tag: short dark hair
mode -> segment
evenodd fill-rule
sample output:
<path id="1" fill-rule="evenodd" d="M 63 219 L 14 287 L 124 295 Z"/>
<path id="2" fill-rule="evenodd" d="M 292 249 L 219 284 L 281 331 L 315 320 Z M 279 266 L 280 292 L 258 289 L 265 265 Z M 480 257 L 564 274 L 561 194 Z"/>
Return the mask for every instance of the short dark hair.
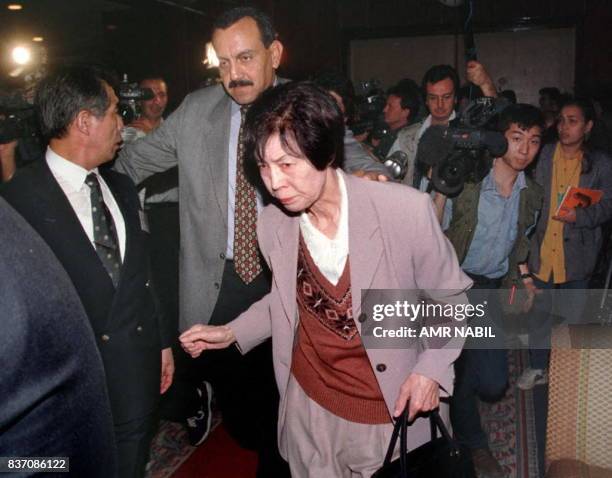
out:
<path id="1" fill-rule="evenodd" d="M 540 109 L 530 104 L 518 103 L 506 107 L 500 114 L 498 122 L 498 131 L 504 133 L 510 128 L 511 124 L 517 124 L 520 129 L 527 130 L 537 126 L 541 128 L 543 132 L 545 128 L 545 124 L 544 117 Z"/>
<path id="2" fill-rule="evenodd" d="M 334 92 L 344 100 L 354 96 L 354 89 L 350 80 L 338 71 L 334 70 L 328 70 L 320 73 L 314 78 L 313 83 L 325 90 Z"/>
<path id="3" fill-rule="evenodd" d="M 217 17 L 213 24 L 213 32 L 218 29 L 226 29 L 233 25 L 241 19 L 249 17 L 255 21 L 258 27 L 261 37 L 262 42 L 267 49 L 276 38 L 277 35 L 271 19 L 266 13 L 254 7 L 246 7 L 237 7 L 227 10 Z"/>
<path id="4" fill-rule="evenodd" d="M 140 84 L 145 81 L 158 80 L 167 83 L 164 77 L 160 74 L 153 73 L 149 73 L 143 76 L 142 76 L 139 82 L 139 84 Z"/>
<path id="5" fill-rule="evenodd" d="M 435 65 L 428 69 L 423 78 L 421 86 L 424 95 L 426 95 L 426 87 L 428 83 L 436 83 L 448 78 L 452 80 L 453 83 L 455 96 L 457 96 L 459 92 L 460 86 L 459 78 L 456 69 L 449 65 L 444 64 L 440 65 Z"/>
<path id="6" fill-rule="evenodd" d="M 323 170 L 330 166 L 335 168 L 341 166 L 344 158 L 344 123 L 342 114 L 335 100 L 325 91 L 311 82 L 292 82 L 279 85 L 264 92 L 252 105 L 247 113 L 243 132 L 246 160 L 251 163 L 248 167 L 251 171 L 253 166 L 262 162 L 264 148 L 271 135 L 278 133 L 283 147 L 292 154 L 303 154 L 317 170 Z M 294 150 L 296 145 L 300 151 Z"/>
<path id="7" fill-rule="evenodd" d="M 81 110 L 88 110 L 98 117 L 103 117 L 110 104 L 110 99 L 105 88 L 105 83 L 112 87 L 115 83 L 115 77 L 107 71 L 97 66 L 79 65 L 64 67 L 44 78 L 38 85 L 35 97 L 35 104 L 38 110 L 41 132 L 47 138 L 62 138 L 67 134 L 69 126 Z"/>
<path id="8" fill-rule="evenodd" d="M 410 118 L 414 118 L 418 115 L 420 106 L 418 85 L 412 80 L 407 78 L 401 80 L 395 85 L 394 85 L 387 90 L 387 96 L 393 95 L 400 98 L 400 104 L 403 109 L 410 109 Z"/>
<path id="9" fill-rule="evenodd" d="M 345 115 L 349 120 L 352 119 L 354 112 L 354 102 L 355 94 L 353 84 L 348 78 L 338 71 L 334 70 L 328 70 L 319 73 L 313 80 L 314 84 L 329 92 L 330 91 L 335 93 L 340 96 L 343 102 L 345 110 Z"/>

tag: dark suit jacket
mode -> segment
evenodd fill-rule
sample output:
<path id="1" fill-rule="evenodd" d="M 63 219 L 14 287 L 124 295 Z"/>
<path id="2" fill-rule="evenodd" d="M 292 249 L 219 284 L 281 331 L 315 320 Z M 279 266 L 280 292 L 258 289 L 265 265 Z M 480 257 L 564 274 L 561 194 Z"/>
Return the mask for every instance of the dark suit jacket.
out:
<path id="1" fill-rule="evenodd" d="M 46 164 L 43 159 L 19 171 L 12 180 L 0 189 L 0 194 L 27 220 L 49 245 L 68 273 L 87 312 L 105 368 L 110 400 L 115 424 L 122 423 L 149 414 L 157 405 L 159 395 L 161 346 L 169 346 L 173 335 L 170 331 L 160 332 L 160 319 L 149 285 L 149 272 L 145 233 L 140 228 L 139 205 L 135 187 L 128 177 L 112 171 L 100 171 L 112 192 L 123 215 L 126 228 L 126 249 L 119 283 L 116 290 L 97 255 L 65 195 Z"/>
<path id="2" fill-rule="evenodd" d="M 61 456 L 70 458 L 70 471 L 73 476 L 105 478 L 115 476 L 116 462 L 111 412 L 105 384 L 103 366 L 86 315 L 68 276 L 43 240 L 6 202 L 0 199 L 0 395 L 0 456 Z"/>

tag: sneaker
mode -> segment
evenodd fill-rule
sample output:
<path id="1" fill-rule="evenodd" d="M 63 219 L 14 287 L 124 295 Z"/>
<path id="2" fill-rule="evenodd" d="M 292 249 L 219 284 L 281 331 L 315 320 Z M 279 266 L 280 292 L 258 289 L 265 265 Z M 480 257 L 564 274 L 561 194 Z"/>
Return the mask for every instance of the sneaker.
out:
<path id="1" fill-rule="evenodd" d="M 200 386 L 196 388 L 200 401 L 200 408 L 195 416 L 187 418 L 187 429 L 191 446 L 197 446 L 204 442 L 211 430 L 212 416 L 211 404 L 212 398 L 212 388 L 210 384 L 204 381 Z"/>
<path id="2" fill-rule="evenodd" d="M 540 369 L 526 368 L 523 372 L 517 379 L 517 387 L 523 390 L 531 390 L 534 386 L 548 384 L 548 373 L 547 369 Z"/>
<path id="3" fill-rule="evenodd" d="M 477 478 L 506 478 L 506 475 L 499 463 L 488 448 L 480 448 L 471 450 L 472 460 Z"/>

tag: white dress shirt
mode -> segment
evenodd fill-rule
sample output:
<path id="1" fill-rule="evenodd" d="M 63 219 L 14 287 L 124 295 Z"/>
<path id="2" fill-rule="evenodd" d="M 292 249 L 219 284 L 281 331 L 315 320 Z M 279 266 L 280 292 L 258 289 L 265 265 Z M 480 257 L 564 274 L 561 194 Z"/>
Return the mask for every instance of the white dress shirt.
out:
<path id="1" fill-rule="evenodd" d="M 331 284 L 336 285 L 343 273 L 349 252 L 348 247 L 348 201 L 345 183 L 341 173 L 337 172 L 341 196 L 340 215 L 338 230 L 334 238 L 330 239 L 315 227 L 310 220 L 306 212 L 302 213 L 300 217 L 300 228 L 304 241 L 313 260 L 319 270 Z"/>
<path id="2" fill-rule="evenodd" d="M 95 248 L 90 193 L 90 189 L 85 182 L 87 175 L 92 172 L 96 174 L 99 182 L 104 202 L 109 210 L 113 219 L 118 237 L 121 259 L 124 258 L 126 242 L 126 232 L 124 218 L 108 186 L 96 168 L 90 171 L 60 156 L 48 147 L 45 156 L 48 166 L 68 200 L 79 220 L 93 247 Z"/>

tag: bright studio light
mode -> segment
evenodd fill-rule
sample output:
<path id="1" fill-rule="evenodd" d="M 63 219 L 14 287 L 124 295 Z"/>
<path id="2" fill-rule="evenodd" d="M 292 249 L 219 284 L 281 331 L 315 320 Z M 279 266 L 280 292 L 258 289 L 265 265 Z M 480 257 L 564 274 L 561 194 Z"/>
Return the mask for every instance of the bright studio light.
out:
<path id="1" fill-rule="evenodd" d="M 14 11 L 21 10 L 23 9 L 22 5 L 18 4 L 9 4 L 8 6 L 7 4 L 7 9 Z"/>
<path id="2" fill-rule="evenodd" d="M 19 65 L 24 65 L 28 63 L 31 59 L 31 53 L 30 49 L 22 46 L 18 46 L 13 49 L 12 53 L 12 57 L 15 63 Z"/>
<path id="3" fill-rule="evenodd" d="M 206 43 L 206 57 L 203 62 L 203 63 L 207 65 L 207 68 L 219 67 L 219 61 L 211 42 Z"/>

